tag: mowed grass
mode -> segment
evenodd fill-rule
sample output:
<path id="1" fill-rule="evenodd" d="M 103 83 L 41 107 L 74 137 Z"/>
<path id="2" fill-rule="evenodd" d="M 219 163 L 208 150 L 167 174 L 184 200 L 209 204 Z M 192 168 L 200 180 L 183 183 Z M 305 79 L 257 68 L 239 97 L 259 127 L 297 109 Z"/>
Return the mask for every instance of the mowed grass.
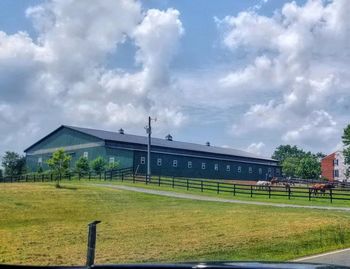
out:
<path id="1" fill-rule="evenodd" d="M 96 256 L 96 263 L 178 262 L 182 261 L 227 260 L 289 260 L 297 257 L 350 246 L 350 214 L 345 212 L 267 207 L 185 200 L 91 186 L 83 183 L 63 183 L 63 188 L 57 190 L 53 183 L 0 184 L 0 263 L 49 265 L 59 265 L 84 264 L 86 255 L 87 224 L 94 220 L 101 220 L 98 229 Z"/>

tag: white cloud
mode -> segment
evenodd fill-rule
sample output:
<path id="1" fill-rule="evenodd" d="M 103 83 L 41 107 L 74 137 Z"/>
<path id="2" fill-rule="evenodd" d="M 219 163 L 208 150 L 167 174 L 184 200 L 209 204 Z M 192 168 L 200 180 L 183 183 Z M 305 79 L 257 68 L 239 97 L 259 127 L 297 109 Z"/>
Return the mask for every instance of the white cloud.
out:
<path id="1" fill-rule="evenodd" d="M 262 153 L 265 147 L 265 144 L 263 142 L 259 142 L 257 143 L 251 143 L 246 149 L 246 151 L 254 154 L 261 155 L 262 155 Z"/>
<path id="2" fill-rule="evenodd" d="M 228 16 L 218 22 L 219 27 L 223 33 L 223 45 L 234 52 L 244 50 L 248 63 L 246 67 L 225 74 L 219 81 L 228 95 L 237 94 L 244 92 L 258 103 L 250 106 L 242 118 L 232 124 L 232 132 L 236 135 L 246 135 L 257 130 L 263 133 L 269 132 L 271 137 L 282 142 L 293 142 L 314 149 L 331 150 L 339 141 L 342 129 L 347 120 L 343 116 L 348 110 L 348 106 L 344 105 L 344 98 L 348 100 L 350 85 L 350 71 L 343 68 L 350 63 L 350 23 L 345 14 L 349 14 L 350 6 L 346 0 L 336 0 L 332 2 L 317 0 L 310 0 L 300 7 L 294 2 L 285 4 L 281 11 L 277 11 L 270 17 L 258 15 L 255 11 L 242 12 L 235 16 Z M 264 91 L 268 96 L 271 92 L 269 100 L 261 101 L 255 97 L 259 91 Z M 248 62 L 253 58 L 253 63 Z"/>
<path id="3" fill-rule="evenodd" d="M 0 152 L 6 149 L 14 149 L 20 151 L 41 136 L 61 124 L 78 124 L 84 126 L 116 129 L 121 127 L 141 130 L 149 114 L 158 117 L 159 130 L 181 126 L 187 117 L 181 112 L 181 105 L 174 100 L 169 101 L 165 107 L 163 102 L 168 100 L 167 94 L 175 95 L 178 88 L 168 69 L 184 30 L 177 10 L 171 9 L 163 11 L 154 9 L 143 11 L 139 1 L 121 0 L 90 1 L 80 0 L 53 0 L 27 9 L 26 16 L 32 20 L 37 32 L 36 41 L 23 31 L 12 35 L 0 31 L 0 86 L 1 92 L 0 109 L 1 113 Z M 135 60 L 140 68 L 133 72 L 108 67 L 107 61 L 126 40 L 134 43 L 137 49 Z"/>

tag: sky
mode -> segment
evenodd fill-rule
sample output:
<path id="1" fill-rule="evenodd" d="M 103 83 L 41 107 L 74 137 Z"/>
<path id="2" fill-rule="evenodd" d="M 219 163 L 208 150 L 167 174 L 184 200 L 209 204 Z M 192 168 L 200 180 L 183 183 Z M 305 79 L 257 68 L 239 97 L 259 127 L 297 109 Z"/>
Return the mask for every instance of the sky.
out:
<path id="1" fill-rule="evenodd" d="M 282 144 L 293 144 L 310 151 L 329 153 L 341 147 L 341 134 L 349 121 L 350 79 L 350 3 L 346 0 L 273 1 L 269 0 L 222 1 L 200 0 L 103 0 L 31 0 L 23 1 L 1 0 L 0 8 L 0 156 L 8 149 L 22 153 L 24 149 L 61 125 L 70 125 L 115 131 L 121 128 L 127 133 L 144 135 L 148 115 L 158 119 L 153 124 L 153 137 L 164 137 L 169 133 L 177 140 L 203 144 L 208 141 L 213 145 L 240 149 L 264 156 L 271 156 L 275 148 Z"/>

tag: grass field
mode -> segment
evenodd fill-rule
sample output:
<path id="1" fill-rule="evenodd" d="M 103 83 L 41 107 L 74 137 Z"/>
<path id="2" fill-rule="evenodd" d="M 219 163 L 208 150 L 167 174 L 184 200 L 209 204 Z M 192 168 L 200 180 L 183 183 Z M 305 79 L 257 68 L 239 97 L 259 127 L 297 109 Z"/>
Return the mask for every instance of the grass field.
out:
<path id="1" fill-rule="evenodd" d="M 85 264 L 87 225 L 90 221 L 97 219 L 103 221 L 98 227 L 98 233 L 96 259 L 96 263 L 159 262 L 206 260 L 287 260 L 302 256 L 350 246 L 350 214 L 343 212 L 267 207 L 185 200 L 89 186 L 84 183 L 64 183 L 61 189 L 56 189 L 53 183 L 36 183 L 4 184 L 0 185 L 0 263 L 41 264 Z"/>

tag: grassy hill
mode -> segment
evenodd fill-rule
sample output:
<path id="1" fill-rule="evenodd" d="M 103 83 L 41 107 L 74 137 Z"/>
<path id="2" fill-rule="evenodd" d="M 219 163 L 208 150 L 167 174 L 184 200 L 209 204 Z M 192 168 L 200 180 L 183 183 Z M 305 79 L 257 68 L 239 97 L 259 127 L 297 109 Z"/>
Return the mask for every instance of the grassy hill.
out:
<path id="1" fill-rule="evenodd" d="M 96 263 L 163 262 L 205 260 L 288 260 L 301 256 L 344 247 L 350 246 L 350 214 L 345 212 L 268 207 L 185 200 L 90 186 L 82 183 L 63 183 L 63 188 L 57 190 L 53 183 L 0 184 L 0 263 L 25 264 L 84 264 L 86 253 L 87 224 L 93 220 L 101 220 L 98 229 Z"/>

